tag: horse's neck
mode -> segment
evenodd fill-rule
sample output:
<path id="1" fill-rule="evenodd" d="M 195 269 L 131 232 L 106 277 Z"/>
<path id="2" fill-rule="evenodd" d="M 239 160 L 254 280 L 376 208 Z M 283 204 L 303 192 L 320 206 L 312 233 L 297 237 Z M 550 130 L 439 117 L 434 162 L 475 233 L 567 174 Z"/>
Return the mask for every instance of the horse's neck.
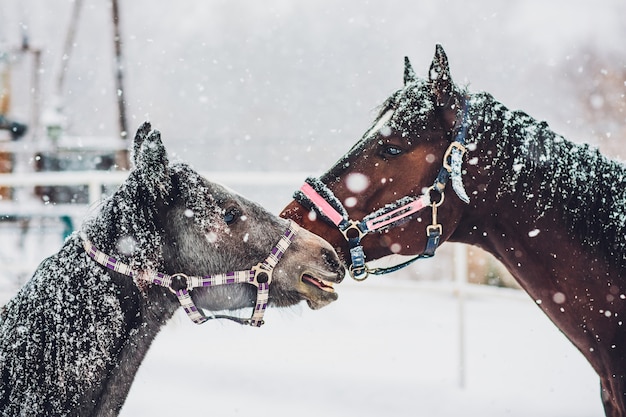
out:
<path id="1" fill-rule="evenodd" d="M 85 256 L 86 269 L 95 272 L 106 280 L 110 280 L 115 289 L 111 294 L 92 293 L 94 303 L 101 303 L 107 301 L 98 297 L 109 297 L 114 294 L 124 319 L 125 324 L 118 338 L 120 345 L 113 351 L 107 353 L 111 358 L 111 366 L 101 378 L 98 385 L 92 393 L 94 397 L 92 402 L 95 406 L 94 412 L 89 415 L 100 416 L 116 416 L 123 405 L 135 376 L 152 342 L 160 330 L 173 315 L 180 306 L 173 296 L 169 296 L 165 288 L 150 286 L 139 288 L 133 278 L 107 269 Z M 102 246 L 111 256 L 130 264 L 128 257 L 118 252 L 117 245 L 108 245 L 103 242 Z M 76 240 L 75 245 L 82 246 L 82 239 L 75 235 L 71 238 Z M 88 235 L 91 229 L 87 228 Z M 106 322 L 100 324 L 106 326 Z"/>
<path id="2" fill-rule="evenodd" d="M 134 378 L 154 339 L 160 330 L 176 311 L 177 305 L 172 306 L 158 288 L 149 289 L 142 305 L 141 318 L 137 326 L 129 331 L 125 336 L 125 341 L 115 360 L 116 365 L 111 371 L 108 378 L 102 383 L 102 392 L 98 402 L 97 409 L 94 415 L 100 417 L 109 417 L 117 416 L 127 397 Z"/>
<path id="3" fill-rule="evenodd" d="M 466 184 L 472 183 L 475 198 L 452 239 L 480 246 L 495 255 L 533 296 L 540 296 L 532 291 L 537 278 L 558 288 L 563 277 L 553 271 L 563 270 L 563 262 L 571 262 L 570 278 L 587 279 L 583 276 L 592 265 L 597 276 L 609 274 L 612 266 L 606 260 L 609 246 L 619 245 L 613 251 L 622 259 L 625 246 L 623 236 L 613 238 L 600 229 L 603 221 L 609 221 L 610 214 L 592 211 L 604 196 L 597 188 L 612 187 L 600 178 L 587 178 L 596 175 L 601 176 L 614 170 L 623 170 L 587 147 L 575 145 L 552 132 L 545 123 L 536 121 L 524 113 L 510 111 L 487 95 L 474 97 L 474 103 L 480 114 L 475 114 L 470 136 L 477 146 L 468 156 L 478 158 L 478 162 L 467 166 Z M 624 195 L 622 190 L 606 190 L 607 195 Z M 618 203 L 614 209 L 621 209 Z"/>
<path id="4" fill-rule="evenodd" d="M 479 246 L 496 256 L 545 312 L 588 358 L 597 370 L 600 365 L 591 357 L 598 340 L 609 341 L 622 333 L 619 320 L 626 312 L 626 304 L 619 302 L 626 294 L 626 284 L 622 276 L 626 256 L 626 171 L 623 165 L 608 160 L 586 146 L 576 145 L 552 133 L 545 123 L 539 123 L 523 113 L 511 112 L 487 97 L 483 108 L 484 116 L 478 114 L 468 137 L 476 143 L 476 149 L 472 149 L 467 156 L 478 160 L 467 165 L 464 180 L 472 199 L 451 239 Z M 606 321 L 592 332 L 586 331 L 595 325 L 596 316 Z"/>

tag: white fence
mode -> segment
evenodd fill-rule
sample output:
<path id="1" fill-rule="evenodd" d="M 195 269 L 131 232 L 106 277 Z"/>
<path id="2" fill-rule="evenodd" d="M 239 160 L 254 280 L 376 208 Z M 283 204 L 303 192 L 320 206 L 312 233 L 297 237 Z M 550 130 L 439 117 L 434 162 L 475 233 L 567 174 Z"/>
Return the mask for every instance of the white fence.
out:
<path id="1" fill-rule="evenodd" d="M 91 171 L 77 172 L 67 171 L 65 172 L 55 172 L 0 174 L 0 186 L 19 187 L 87 185 L 89 190 L 89 200 L 92 204 L 102 198 L 102 189 L 104 185 L 122 184 L 129 172 L 115 171 Z M 261 185 L 265 186 L 278 185 L 289 185 L 296 189 L 307 176 L 307 173 L 289 172 L 204 172 L 203 175 L 213 181 L 230 186 L 243 185 Z"/>

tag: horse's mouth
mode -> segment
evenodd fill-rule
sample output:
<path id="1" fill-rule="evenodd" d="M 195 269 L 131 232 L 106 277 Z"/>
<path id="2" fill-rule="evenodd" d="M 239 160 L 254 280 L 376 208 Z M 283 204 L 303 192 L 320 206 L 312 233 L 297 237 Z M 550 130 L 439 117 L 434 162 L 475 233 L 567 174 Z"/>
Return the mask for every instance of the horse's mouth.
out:
<path id="1" fill-rule="evenodd" d="M 313 309 L 318 309 L 337 299 L 337 294 L 333 286 L 333 282 L 319 278 L 308 273 L 301 274 L 301 282 L 310 287 L 316 289 L 311 295 L 313 297 L 306 297 L 309 307 Z"/>
<path id="2" fill-rule="evenodd" d="M 323 291 L 334 293 L 335 291 L 332 283 L 321 279 L 316 278 L 308 274 L 302 274 L 301 281 L 305 283 L 313 286 L 318 288 Z"/>

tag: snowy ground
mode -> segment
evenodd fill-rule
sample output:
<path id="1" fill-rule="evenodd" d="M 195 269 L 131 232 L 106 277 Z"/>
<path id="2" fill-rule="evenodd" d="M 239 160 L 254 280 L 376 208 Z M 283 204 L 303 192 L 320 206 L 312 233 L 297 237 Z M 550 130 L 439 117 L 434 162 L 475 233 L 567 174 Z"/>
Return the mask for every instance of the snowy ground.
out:
<path id="1" fill-rule="evenodd" d="M 598 379 L 581 355 L 522 291 L 494 289 L 467 297 L 464 304 L 465 334 L 465 388 L 460 388 L 459 307 L 450 282 L 429 283 L 409 280 L 406 274 L 396 273 L 388 277 L 374 277 L 361 284 L 348 279 L 338 287 L 340 300 L 319 311 L 311 311 L 304 305 L 291 309 L 270 309 L 266 316 L 267 325 L 259 329 L 245 328 L 229 322 L 211 322 L 199 327 L 191 323 L 184 314 L 177 315 L 159 335 L 139 372 L 121 415 L 125 417 L 147 415 L 154 417 L 180 415 L 184 412 L 222 417 L 237 416 L 360 416 L 426 416 L 490 416 L 577 417 L 602 416 Z M 11 266 L 18 258 L 23 269 L 31 270 L 62 241 L 60 225 L 50 221 L 29 225 L 41 233 L 20 235 L 20 228 L 8 223 L 2 225 L 3 246 L 0 255 L 0 303 L 4 302 L 31 273 L 18 274 Z M 443 271 L 425 273 L 430 268 L 440 267 L 444 248 L 435 261 L 423 261 L 413 273 L 431 277 L 442 275 Z M 20 248 L 29 248 L 26 258 Z"/>
<path id="2" fill-rule="evenodd" d="M 466 388 L 459 387 L 459 358 L 458 305 L 448 286 L 445 291 L 433 291 L 432 285 L 389 278 L 371 278 L 365 283 L 346 282 L 339 287 L 341 300 L 319 311 L 311 311 L 305 306 L 289 310 L 270 310 L 267 315 L 267 324 L 260 329 L 244 328 L 228 322 L 208 323 L 199 327 L 190 323 L 184 315 L 176 316 L 158 337 L 139 372 L 121 415 L 126 417 L 139 415 L 166 416 L 194 413 L 219 416 L 361 416 L 518 416 L 583 417 L 603 415 L 597 378 L 588 364 L 525 294 L 512 290 L 497 290 L 497 295 L 472 295 L 465 300 L 466 340 Z"/>
<path id="3" fill-rule="evenodd" d="M 460 388 L 459 307 L 450 282 L 429 283 L 409 280 L 406 273 L 396 273 L 388 277 L 373 277 L 360 284 L 348 279 L 338 287 L 340 300 L 319 311 L 310 311 L 305 304 L 291 309 L 270 309 L 266 315 L 266 325 L 259 329 L 247 328 L 228 322 L 210 322 L 202 326 L 192 325 L 184 314 L 177 315 L 159 335 L 139 372 L 121 415 L 125 417 L 148 415 L 154 417 L 180 415 L 184 412 L 222 417 L 237 416 L 316 417 L 377 416 L 481 416 L 586 417 L 603 415 L 597 378 L 582 356 L 541 312 L 527 295 L 520 291 L 489 288 L 468 296 L 464 302 L 465 336 L 465 388 Z M 4 267 L 0 273 L 0 302 L 4 302 L 17 287 L 15 271 L 4 268 L 16 258 L 9 248 L 29 247 L 32 259 L 18 258 L 35 266 L 60 240 L 60 228 L 54 224 L 31 224 L 43 234 L 34 242 L 30 233 L 21 240 L 15 228 L 7 224 L 2 231 L 4 241 L 11 240 L 0 252 Z M 419 267 L 440 267 L 439 262 L 424 261 Z"/>

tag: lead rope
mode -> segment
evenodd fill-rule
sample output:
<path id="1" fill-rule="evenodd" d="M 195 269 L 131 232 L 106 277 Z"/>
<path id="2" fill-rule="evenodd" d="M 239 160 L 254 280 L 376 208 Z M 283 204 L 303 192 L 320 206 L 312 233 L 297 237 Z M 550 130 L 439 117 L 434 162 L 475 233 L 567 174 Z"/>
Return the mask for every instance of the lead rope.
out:
<path id="1" fill-rule="evenodd" d="M 139 271 L 99 250 L 90 242 L 85 234 L 81 233 L 84 248 L 88 256 L 101 265 L 109 269 L 127 276 L 167 288 L 175 294 L 179 302 L 191 320 L 197 324 L 202 324 L 209 320 L 221 318 L 231 320 L 241 324 L 259 327 L 264 324 L 263 317 L 268 304 L 269 294 L 269 286 L 272 280 L 272 274 L 274 269 L 291 243 L 299 228 L 296 223 L 290 220 L 290 225 L 273 248 L 266 259 L 248 270 L 234 271 L 221 274 L 198 276 L 190 276 L 180 273 L 170 275 L 155 271 Z M 189 292 L 195 288 L 208 287 L 241 283 L 246 283 L 257 287 L 257 296 L 255 306 L 251 318 L 247 319 L 224 315 L 216 315 L 206 316 L 202 310 L 197 308 Z"/>

